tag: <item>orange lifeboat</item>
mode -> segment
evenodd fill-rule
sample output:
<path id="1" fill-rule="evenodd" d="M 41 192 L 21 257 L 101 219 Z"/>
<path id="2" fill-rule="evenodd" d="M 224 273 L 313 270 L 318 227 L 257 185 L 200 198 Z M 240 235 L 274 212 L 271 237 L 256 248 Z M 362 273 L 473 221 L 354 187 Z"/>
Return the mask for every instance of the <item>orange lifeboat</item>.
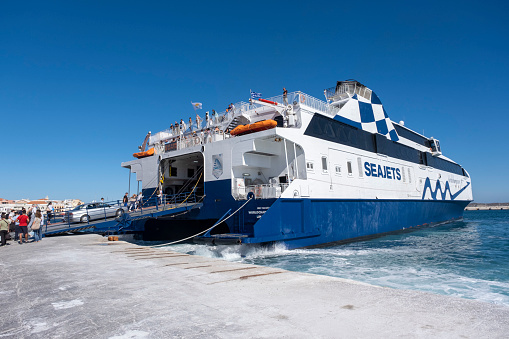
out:
<path id="1" fill-rule="evenodd" d="M 155 151 L 155 149 L 154 148 L 150 148 L 150 149 L 144 152 L 133 153 L 133 156 L 137 158 L 142 158 L 154 155 Z"/>
<path id="2" fill-rule="evenodd" d="M 264 120 L 252 124 L 242 125 L 237 126 L 237 127 L 230 132 L 231 135 L 239 135 L 252 133 L 269 129 L 271 129 L 277 126 L 277 122 L 274 120 Z"/>

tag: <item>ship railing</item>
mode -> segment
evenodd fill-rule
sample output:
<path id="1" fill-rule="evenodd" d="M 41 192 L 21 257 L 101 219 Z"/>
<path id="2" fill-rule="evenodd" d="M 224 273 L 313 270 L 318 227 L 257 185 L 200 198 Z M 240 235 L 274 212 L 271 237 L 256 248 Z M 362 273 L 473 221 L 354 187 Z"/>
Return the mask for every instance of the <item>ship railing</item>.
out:
<path id="1" fill-rule="evenodd" d="M 175 208 L 176 205 L 181 205 L 186 206 L 189 204 L 194 204 L 197 200 L 197 196 L 195 191 L 188 192 L 184 192 L 171 195 L 165 194 L 157 194 L 156 189 L 150 196 L 144 197 L 140 200 L 130 201 L 127 206 L 127 210 L 130 212 L 138 212 L 142 214 L 150 210 L 154 209 L 158 211 L 162 210 L 162 211 L 170 209 Z"/>
<path id="2" fill-rule="evenodd" d="M 196 121 L 181 133 L 177 128 L 164 130 L 151 136 L 149 141 L 149 145 L 164 143 L 166 152 L 183 149 L 198 145 L 221 140 L 231 136 L 226 129 L 235 118 L 244 114 L 251 114 L 255 109 L 266 108 L 258 104 L 251 104 L 247 102 L 237 102 L 232 110 L 220 112 L 213 115 L 209 114 L 208 122 L 204 117 L 198 127 Z M 286 101 L 289 104 L 295 104 L 299 103 L 303 105 L 325 114 L 332 115 L 328 104 L 323 101 L 302 92 L 297 91 L 288 93 Z M 275 96 L 265 99 L 279 103 L 285 104 L 284 95 Z"/>
<path id="3" fill-rule="evenodd" d="M 279 198 L 284 191 L 285 191 L 289 184 L 283 183 L 278 184 L 267 184 L 251 185 L 243 187 L 236 187 L 233 193 L 235 200 L 247 200 L 249 193 L 253 193 L 256 200 L 257 199 L 262 199 Z"/>
<path id="4" fill-rule="evenodd" d="M 300 100 L 301 104 L 309 107 L 315 110 L 329 115 L 329 104 L 324 101 L 321 100 L 311 96 L 304 93 L 301 93 L 299 100 Z"/>
<path id="5" fill-rule="evenodd" d="M 346 97 L 355 93 L 356 89 L 356 82 L 345 82 L 340 85 L 341 86 L 336 86 L 329 88 L 325 90 L 325 96 L 327 100 L 334 101 L 338 100 L 342 97 Z"/>
<path id="6" fill-rule="evenodd" d="M 170 138 L 169 140 L 165 140 L 164 148 L 164 152 L 168 152 L 176 150 L 180 150 L 218 141 L 230 138 L 231 136 L 229 133 L 218 129 L 219 130 L 200 131 L 199 133 L 182 135 L 177 137 Z"/>

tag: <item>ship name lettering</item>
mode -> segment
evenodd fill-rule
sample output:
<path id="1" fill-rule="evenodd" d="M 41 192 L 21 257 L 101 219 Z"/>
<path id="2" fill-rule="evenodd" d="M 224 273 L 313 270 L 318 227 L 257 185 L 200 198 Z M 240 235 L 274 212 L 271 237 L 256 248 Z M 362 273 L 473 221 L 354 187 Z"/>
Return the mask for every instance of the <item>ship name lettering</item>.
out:
<path id="1" fill-rule="evenodd" d="M 248 211 L 248 214 L 263 214 L 267 211 L 264 210 L 260 210 L 262 211 Z"/>
<path id="2" fill-rule="evenodd" d="M 400 168 L 398 168 L 387 166 L 378 165 L 373 163 L 366 162 L 364 163 L 365 175 L 368 176 L 383 178 L 397 180 L 401 180 L 401 172 Z"/>

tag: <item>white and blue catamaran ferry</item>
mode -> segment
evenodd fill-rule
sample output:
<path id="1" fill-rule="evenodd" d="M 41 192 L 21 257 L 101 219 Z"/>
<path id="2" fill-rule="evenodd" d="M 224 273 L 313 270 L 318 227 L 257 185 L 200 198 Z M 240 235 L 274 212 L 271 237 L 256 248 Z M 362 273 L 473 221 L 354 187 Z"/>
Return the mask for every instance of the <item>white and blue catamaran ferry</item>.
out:
<path id="1" fill-rule="evenodd" d="M 138 153 L 139 158 L 121 164 L 132 172 L 141 183 L 144 198 L 162 194 L 167 198 L 183 192 L 193 192 L 198 207 L 184 213 L 146 220 L 144 230 L 146 237 L 176 239 L 205 230 L 223 220 L 218 226 L 197 237 L 195 241 L 216 244 L 264 244 L 283 243 L 289 248 L 314 246 L 363 238 L 413 227 L 454 220 L 462 217 L 464 208 L 472 199 L 471 179 L 465 169 L 442 154 L 438 139 L 426 137 L 390 119 L 379 98 L 373 91 L 357 81 L 338 81 L 335 87 L 324 90 L 326 102 L 301 92 L 265 99 L 253 99 L 235 104 L 233 109 L 204 121 L 205 129 L 168 130 L 149 136 L 150 152 Z"/>

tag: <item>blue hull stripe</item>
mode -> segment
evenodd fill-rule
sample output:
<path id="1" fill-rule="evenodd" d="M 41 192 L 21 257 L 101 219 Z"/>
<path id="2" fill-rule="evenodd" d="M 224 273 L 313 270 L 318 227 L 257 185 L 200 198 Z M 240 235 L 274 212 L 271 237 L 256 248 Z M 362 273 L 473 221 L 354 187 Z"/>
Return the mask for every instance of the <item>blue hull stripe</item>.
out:
<path id="1" fill-rule="evenodd" d="M 290 248 L 306 247 L 401 230 L 407 228 L 461 218 L 465 207 L 470 201 L 458 200 L 397 200 L 327 199 L 261 199 L 252 201 L 236 215 L 227 221 L 231 233 L 239 233 L 248 235 L 242 242 L 248 243 L 283 242 Z M 229 209 L 235 210 L 246 201 L 235 201 L 231 195 L 231 180 L 219 180 L 205 183 L 205 198 L 202 208 L 194 213 L 185 214 L 176 218 L 191 220 L 219 219 Z M 443 195 L 449 190 L 447 184 L 444 193 L 438 186 L 433 193 L 429 184 L 428 187 L 436 199 L 438 191 Z M 453 195 L 454 199 L 461 191 Z M 151 191 L 144 191 L 148 196 Z"/>
<path id="2" fill-rule="evenodd" d="M 254 226 L 254 237 L 244 241 L 256 243 L 261 242 L 280 241 L 286 243 L 289 248 L 304 247 L 391 232 L 432 223 L 442 222 L 462 217 L 464 208 L 470 201 L 406 200 L 339 200 L 313 199 L 279 199 L 273 205 Z"/>
<path id="3" fill-rule="evenodd" d="M 431 194 L 433 200 L 437 200 L 437 193 L 440 191 L 441 196 L 442 200 L 446 200 L 446 194 L 448 191 L 451 198 L 451 200 L 456 200 L 454 199 L 460 195 L 470 184 L 470 182 L 466 182 L 468 183 L 461 189 L 454 194 L 452 194 L 450 188 L 449 183 L 450 182 L 446 181 L 444 190 L 442 192 L 441 184 L 439 180 L 437 180 L 435 190 L 433 191 L 431 187 L 431 182 L 429 178 L 428 176 L 425 181 L 423 192 L 422 199 L 424 199 L 427 191 L 429 190 Z"/>

